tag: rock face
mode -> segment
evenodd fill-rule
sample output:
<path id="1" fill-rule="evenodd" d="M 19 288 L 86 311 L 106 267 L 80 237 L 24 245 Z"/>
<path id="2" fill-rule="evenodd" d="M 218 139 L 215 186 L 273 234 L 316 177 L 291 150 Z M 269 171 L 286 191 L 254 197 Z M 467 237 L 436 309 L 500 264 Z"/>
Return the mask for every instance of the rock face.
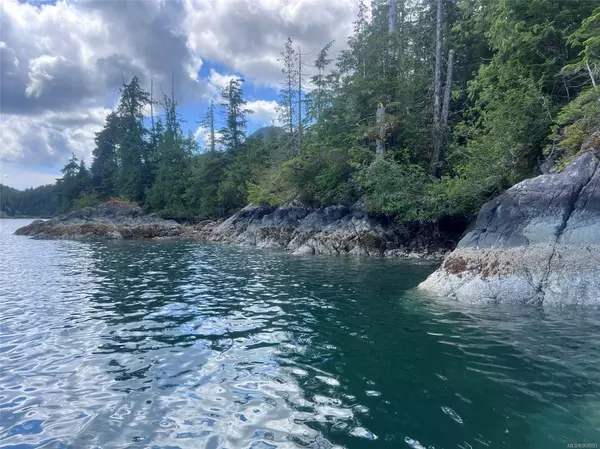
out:
<path id="1" fill-rule="evenodd" d="M 389 257 L 418 258 L 440 258 L 455 246 L 464 227 L 464 223 L 445 223 L 427 226 L 415 224 L 400 227 L 389 217 L 376 216 L 365 212 L 362 204 L 358 203 L 352 207 L 336 206 L 314 209 L 299 205 L 292 205 L 277 207 L 248 206 L 221 223 L 202 223 L 195 228 L 206 240 L 250 246 L 283 248 L 296 255 L 315 254 L 380 256 Z"/>
<path id="2" fill-rule="evenodd" d="M 581 153 L 560 173 L 539 176 L 519 183 L 495 199 L 484 205 L 479 214 L 474 228 L 459 243 L 455 251 L 448 255 L 440 268 L 418 287 L 436 294 L 470 302 L 483 301 L 549 304 L 600 304 L 600 135 L 595 135 L 585 143 Z"/>
<path id="3" fill-rule="evenodd" d="M 155 215 L 144 214 L 140 207 L 127 203 L 112 201 L 93 208 L 88 207 L 48 220 L 37 220 L 26 226 L 18 229 L 14 234 L 38 237 L 61 238 L 98 238 L 119 239 L 173 237 L 184 237 L 188 231 L 186 228 L 171 220 L 165 220 Z"/>

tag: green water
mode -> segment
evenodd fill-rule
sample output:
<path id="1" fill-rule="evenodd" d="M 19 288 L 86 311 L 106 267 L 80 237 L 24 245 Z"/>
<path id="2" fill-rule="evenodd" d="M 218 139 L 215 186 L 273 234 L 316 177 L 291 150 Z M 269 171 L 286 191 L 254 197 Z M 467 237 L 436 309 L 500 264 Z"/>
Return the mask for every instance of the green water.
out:
<path id="1" fill-rule="evenodd" d="M 568 448 L 570 444 L 600 444 L 600 311 L 580 309 L 541 309 L 501 305 L 467 306 L 421 296 L 413 290 L 436 266 L 395 261 L 290 256 L 279 252 L 187 242 L 86 242 L 35 240 L 9 235 L 26 221 L 0 219 L 0 448 L 334 448 Z"/>

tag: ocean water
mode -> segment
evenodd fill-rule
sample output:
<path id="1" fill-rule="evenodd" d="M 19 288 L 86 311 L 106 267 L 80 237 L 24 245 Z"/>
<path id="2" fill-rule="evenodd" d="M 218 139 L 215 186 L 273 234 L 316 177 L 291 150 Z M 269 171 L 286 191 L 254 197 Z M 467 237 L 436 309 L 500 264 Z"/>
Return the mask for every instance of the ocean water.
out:
<path id="1" fill-rule="evenodd" d="M 193 242 L 35 240 L 11 234 L 27 220 L 0 220 L 0 448 L 243 448 L 264 449 L 287 448 L 540 448 L 596 447 L 600 442 L 600 310 L 554 309 L 500 305 L 473 306 L 422 296 L 413 288 L 436 268 L 433 264 L 371 259 L 291 256 L 282 252 Z"/>

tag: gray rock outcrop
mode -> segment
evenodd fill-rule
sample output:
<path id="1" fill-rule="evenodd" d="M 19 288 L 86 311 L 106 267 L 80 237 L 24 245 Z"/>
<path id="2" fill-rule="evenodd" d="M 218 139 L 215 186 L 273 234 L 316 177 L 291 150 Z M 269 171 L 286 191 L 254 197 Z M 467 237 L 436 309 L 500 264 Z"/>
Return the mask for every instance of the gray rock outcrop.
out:
<path id="1" fill-rule="evenodd" d="M 356 255 L 388 257 L 439 259 L 456 245 L 463 227 L 463 223 L 453 228 L 451 224 L 444 226 L 413 224 L 399 227 L 391 217 L 379 216 L 367 213 L 360 202 L 352 206 L 333 206 L 316 209 L 300 205 L 289 205 L 276 208 L 272 207 L 249 205 L 221 223 L 204 223 L 197 226 L 198 232 L 207 240 L 248 246 L 281 248 L 297 255 L 326 254 L 335 255 Z"/>
<path id="2" fill-rule="evenodd" d="M 139 206 L 122 202 L 112 201 L 96 207 L 88 207 L 48 220 L 36 220 L 30 224 L 17 230 L 15 234 L 37 237 L 54 238 L 97 238 L 120 239 L 147 238 L 164 238 L 185 236 L 188 232 L 187 228 L 171 220 L 165 220 L 155 215 L 145 214 Z"/>
<path id="3" fill-rule="evenodd" d="M 446 257 L 441 267 L 418 287 L 423 290 L 462 301 L 476 302 L 481 301 L 533 303 L 542 304 L 600 304 L 600 135 L 596 134 L 585 143 L 581 151 L 562 172 L 538 176 L 517 184 L 495 199 L 483 206 L 477 218 L 475 226 L 459 243 L 456 249 Z"/>

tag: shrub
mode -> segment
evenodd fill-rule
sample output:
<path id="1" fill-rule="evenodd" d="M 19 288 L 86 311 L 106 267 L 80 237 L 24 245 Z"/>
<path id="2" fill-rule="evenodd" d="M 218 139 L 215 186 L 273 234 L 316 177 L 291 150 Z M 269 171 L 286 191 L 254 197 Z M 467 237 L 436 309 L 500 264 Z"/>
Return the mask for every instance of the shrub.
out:
<path id="1" fill-rule="evenodd" d="M 551 136 L 552 142 L 545 150 L 546 155 L 558 161 L 562 159 L 567 159 L 577 153 L 586 139 L 596 131 L 600 131 L 600 89 L 589 88 L 581 92 L 577 98 L 565 106 L 558 115 L 557 119 L 553 128 L 553 132 Z"/>
<path id="2" fill-rule="evenodd" d="M 85 194 L 74 200 L 71 210 L 75 210 L 80 209 L 86 207 L 93 207 L 97 206 L 103 202 L 103 201 L 98 198 L 95 194 Z"/>

